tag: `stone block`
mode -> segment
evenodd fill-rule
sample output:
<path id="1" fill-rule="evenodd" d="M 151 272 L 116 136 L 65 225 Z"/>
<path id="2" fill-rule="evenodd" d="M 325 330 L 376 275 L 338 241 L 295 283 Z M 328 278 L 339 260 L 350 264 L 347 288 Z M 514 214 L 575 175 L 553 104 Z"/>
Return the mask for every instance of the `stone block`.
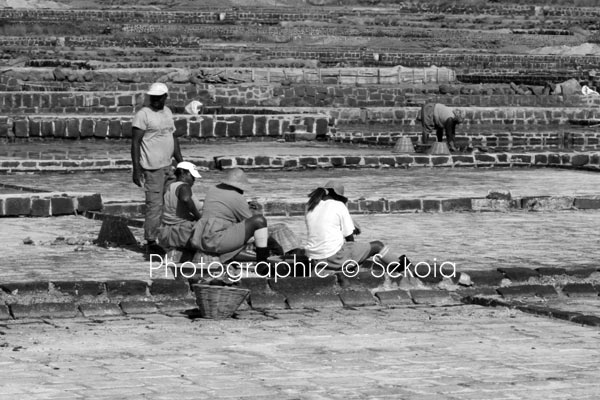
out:
<path id="1" fill-rule="evenodd" d="M 269 279 L 269 284 L 272 290 L 286 296 L 293 294 L 299 295 L 302 294 L 323 294 L 327 293 L 331 294 L 335 292 L 335 288 L 337 283 L 337 279 L 333 274 L 322 278 L 316 276 L 310 277 L 291 277 L 279 279 L 276 281 L 273 279 Z"/>
<path id="2" fill-rule="evenodd" d="M 53 122 L 52 120 L 53 126 L 53 136 L 56 137 L 60 138 L 65 137 L 66 125 L 65 121 L 63 120 L 54 120 Z"/>
<path id="3" fill-rule="evenodd" d="M 15 137 L 21 137 L 21 138 L 30 136 L 29 135 L 29 123 L 27 119 L 16 119 L 18 120 L 14 120 L 13 124 Z"/>
<path id="4" fill-rule="evenodd" d="M 413 304 L 412 300 L 410 296 L 409 292 L 402 290 L 394 290 L 390 291 L 379 291 L 374 294 L 378 299 L 381 305 L 384 306 L 391 307 L 403 305 L 409 305 Z"/>
<path id="5" fill-rule="evenodd" d="M 497 289 L 498 293 L 503 297 L 507 298 L 518 297 L 529 297 L 533 296 L 544 297 L 554 297 L 558 295 L 555 288 L 550 285 L 519 285 L 517 286 L 501 287 Z"/>
<path id="6" fill-rule="evenodd" d="M 441 204 L 442 212 L 463 211 L 471 211 L 472 209 L 471 198 L 457 198 L 455 199 L 445 199 L 441 200 Z"/>
<path id="7" fill-rule="evenodd" d="M 575 268 L 570 268 L 566 270 L 566 274 L 570 276 L 573 276 L 581 278 L 587 278 L 591 275 L 599 271 L 596 267 L 577 267 Z"/>
<path id="8" fill-rule="evenodd" d="M 158 309 L 157 305 L 153 302 L 143 301 L 124 301 L 119 304 L 124 313 L 128 315 L 135 314 L 145 314 L 158 313 Z"/>
<path id="9" fill-rule="evenodd" d="M 422 207 L 423 212 L 439 212 L 441 208 L 441 200 L 433 199 L 423 199 L 422 201 L 423 205 L 423 209 Z"/>
<path id="10" fill-rule="evenodd" d="M 317 136 L 323 136 L 327 135 L 328 131 L 328 123 L 327 119 L 321 118 L 317 119 L 316 121 L 314 134 L 315 132 Z"/>
<path id="11" fill-rule="evenodd" d="M 276 119 L 272 119 L 268 121 L 268 130 L 267 134 L 270 136 L 278 136 L 282 134 L 280 120 Z"/>
<path id="12" fill-rule="evenodd" d="M 195 299 L 179 299 L 177 300 L 168 300 L 157 302 L 156 304 L 160 313 L 170 313 L 179 312 L 179 313 L 197 308 L 196 304 Z"/>
<path id="13" fill-rule="evenodd" d="M 73 214 L 75 211 L 74 197 L 66 197 L 60 196 L 62 197 L 53 197 L 50 199 L 51 203 L 51 212 L 53 216 L 62 215 L 66 215 Z"/>
<path id="14" fill-rule="evenodd" d="M 55 290 L 59 291 L 59 292 L 73 296 L 98 296 L 103 294 L 105 289 L 103 282 L 93 281 L 53 281 L 52 284 Z"/>
<path id="15" fill-rule="evenodd" d="M 241 135 L 241 118 L 239 117 L 234 116 L 229 119 L 227 125 L 227 137 L 240 137 Z"/>
<path id="16" fill-rule="evenodd" d="M 254 116 L 248 115 L 247 116 L 243 116 L 241 120 L 241 135 L 244 136 L 253 136 L 254 134 Z"/>
<path id="17" fill-rule="evenodd" d="M 138 280 L 111 280 L 105 282 L 107 293 L 109 297 L 139 296 L 147 296 L 147 286 L 146 282 Z"/>
<path id="18" fill-rule="evenodd" d="M 30 215 L 33 217 L 48 217 L 52 215 L 51 212 L 50 199 L 44 198 L 37 198 L 33 197 L 31 200 L 31 210 Z"/>
<path id="19" fill-rule="evenodd" d="M 113 138 L 119 138 L 122 136 L 121 125 L 121 121 L 119 120 L 110 120 L 108 124 L 108 137 Z"/>
<path id="20" fill-rule="evenodd" d="M 302 293 L 300 292 L 287 295 L 286 296 L 287 301 L 291 309 L 296 309 L 309 308 L 313 309 L 342 307 L 343 305 L 338 295 L 333 293 Z"/>
<path id="21" fill-rule="evenodd" d="M 216 121 L 215 124 L 214 132 L 215 136 L 220 137 L 226 137 L 227 135 L 227 123 L 224 121 Z"/>
<path id="22" fill-rule="evenodd" d="M 175 297 L 186 297 L 190 295 L 190 288 L 188 283 L 184 281 L 180 280 L 158 279 L 152 281 L 150 288 L 150 292 L 153 296 L 164 295 Z"/>
<path id="23" fill-rule="evenodd" d="M 534 269 L 522 267 L 507 267 L 505 268 L 503 267 L 498 269 L 499 272 L 503 273 L 506 278 L 512 281 L 526 281 L 530 278 L 539 276 L 539 273 Z"/>
<path id="24" fill-rule="evenodd" d="M 263 116 L 258 116 L 260 117 L 255 117 L 255 135 L 258 136 L 265 136 L 267 133 L 267 118 Z"/>
<path id="25" fill-rule="evenodd" d="M 283 295 L 276 293 L 257 293 L 251 292 L 249 298 L 250 304 L 253 309 L 285 309 L 289 308 L 286 299 Z"/>
<path id="26" fill-rule="evenodd" d="M 192 120 L 190 120 L 189 125 L 189 136 L 192 137 L 196 138 L 201 136 L 200 132 L 201 130 L 201 122 Z"/>
<path id="27" fill-rule="evenodd" d="M 111 303 L 87 303 L 79 305 L 79 309 L 85 317 L 100 317 L 121 316 L 123 315 L 123 311 L 117 304 Z"/>
<path id="28" fill-rule="evenodd" d="M 417 199 L 409 199 L 405 200 L 389 201 L 388 203 L 390 212 L 394 213 L 395 212 L 412 212 L 421 211 L 421 200 Z"/>
<path id="29" fill-rule="evenodd" d="M 338 294 L 345 308 L 346 307 L 354 307 L 373 306 L 378 304 L 370 291 L 365 289 L 366 290 L 343 290 Z"/>
<path id="30" fill-rule="evenodd" d="M 574 207 L 578 209 L 600 209 L 600 198 L 575 198 L 574 201 Z"/>
<path id="31" fill-rule="evenodd" d="M 461 302 L 451 297 L 449 292 L 442 290 L 435 290 L 417 289 L 415 290 L 410 290 L 410 295 L 412 299 L 415 304 L 437 306 L 454 304 L 458 304 Z"/>
<path id="32" fill-rule="evenodd" d="M 361 212 L 370 212 L 379 213 L 387 211 L 387 200 L 359 200 L 359 208 Z"/>
<path id="33" fill-rule="evenodd" d="M 42 281 L 29 281 L 27 282 L 20 282 L 8 283 L 0 284 L 0 288 L 6 292 L 15 295 L 31 295 L 43 293 L 47 293 L 49 288 L 49 283 Z"/>
<path id="34" fill-rule="evenodd" d="M 11 304 L 10 306 L 12 314 L 15 319 L 32 318 L 73 318 L 81 315 L 76 304 L 72 303 L 36 303 L 27 305 L 21 304 Z"/>
<path id="35" fill-rule="evenodd" d="M 4 199 L 4 216 L 10 216 L 29 215 L 31 210 L 31 199 L 28 197 L 9 197 Z"/>
<path id="36" fill-rule="evenodd" d="M 592 315 L 579 315 L 581 316 L 576 316 L 571 319 L 571 322 L 584 325 L 591 326 L 600 327 L 600 317 Z"/>
<path id="37" fill-rule="evenodd" d="M 213 137 L 215 136 L 215 132 L 214 130 L 215 126 L 213 118 L 209 117 L 203 117 L 203 119 L 201 122 L 201 131 L 200 133 L 201 137 Z"/>
<path id="38" fill-rule="evenodd" d="M 562 289 L 562 293 L 570 297 L 597 297 L 599 294 L 598 290 L 595 286 L 590 283 L 571 283 L 565 285 Z"/>
<path id="39" fill-rule="evenodd" d="M 579 312 L 563 310 L 550 307 L 548 307 L 547 310 L 551 318 L 562 319 L 560 320 L 570 321 L 577 317 L 584 316 Z"/>
<path id="40" fill-rule="evenodd" d="M 566 269 L 564 268 L 552 267 L 542 267 L 534 269 L 542 276 L 548 276 L 561 275 L 566 274 Z"/>
<path id="41" fill-rule="evenodd" d="M 94 129 L 93 134 L 94 137 L 105 138 L 108 136 L 108 132 L 109 126 L 108 121 L 104 120 L 98 120 L 100 121 L 96 121 Z"/>
<path id="42" fill-rule="evenodd" d="M 132 138 L 132 122 L 130 121 L 122 121 L 121 124 L 121 136 L 124 138 Z"/>
<path id="43" fill-rule="evenodd" d="M 41 122 L 40 120 L 30 119 L 29 122 L 29 136 L 32 137 L 37 137 L 41 136 Z"/>
<path id="44" fill-rule="evenodd" d="M 79 120 L 77 119 L 71 118 L 73 119 L 68 119 L 66 122 L 66 126 L 65 137 L 70 138 L 79 138 L 80 136 Z"/>
<path id="45" fill-rule="evenodd" d="M 81 121 L 80 136 L 82 138 L 93 137 L 94 135 L 94 120 L 90 119 L 84 119 Z"/>
<path id="46" fill-rule="evenodd" d="M 100 194 L 93 194 L 89 195 L 77 196 L 77 211 L 81 213 L 88 211 L 98 211 L 102 210 L 103 206 L 102 198 Z"/>
<path id="47" fill-rule="evenodd" d="M 585 154 L 575 154 L 571 156 L 571 162 L 572 166 L 576 167 L 580 167 L 585 165 L 589 163 L 589 155 Z"/>
<path id="48" fill-rule="evenodd" d="M 475 286 L 498 286 L 504 278 L 503 274 L 496 270 L 467 270 L 465 271 L 460 271 L 469 275 L 472 281 Z"/>

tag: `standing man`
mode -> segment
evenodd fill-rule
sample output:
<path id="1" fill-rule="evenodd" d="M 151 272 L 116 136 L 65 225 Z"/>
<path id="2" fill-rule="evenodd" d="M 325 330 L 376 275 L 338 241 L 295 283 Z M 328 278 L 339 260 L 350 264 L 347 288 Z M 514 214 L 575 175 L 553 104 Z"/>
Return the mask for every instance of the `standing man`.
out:
<path id="1" fill-rule="evenodd" d="M 436 131 L 437 141 L 442 143 L 445 130 L 447 140 L 449 151 L 456 151 L 455 144 L 455 129 L 456 125 L 464 121 L 464 115 L 462 111 L 458 109 L 452 109 L 440 103 L 427 103 L 422 106 L 420 116 L 423 129 L 422 136 L 422 144 L 427 144 L 429 139 L 429 134 L 434 130 Z"/>
<path id="2" fill-rule="evenodd" d="M 172 112 L 165 104 L 168 94 L 168 87 L 163 83 L 153 83 L 147 93 L 149 97 L 149 106 L 141 108 L 135 115 L 132 122 L 132 142 L 131 153 L 133 168 L 133 183 L 144 188 L 146 209 L 145 214 L 144 234 L 147 245 L 146 250 L 148 254 L 156 253 L 161 254 L 165 252 L 156 241 L 161 220 L 164 192 L 167 182 L 172 179 L 172 157 L 179 163 L 183 161 L 178 141 L 174 135 L 175 127 Z"/>

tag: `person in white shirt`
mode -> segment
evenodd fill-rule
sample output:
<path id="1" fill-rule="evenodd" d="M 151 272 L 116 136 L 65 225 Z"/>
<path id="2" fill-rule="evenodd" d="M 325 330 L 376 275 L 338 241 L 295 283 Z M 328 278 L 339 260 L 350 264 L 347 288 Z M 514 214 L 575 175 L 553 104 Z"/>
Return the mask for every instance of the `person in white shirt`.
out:
<path id="1" fill-rule="evenodd" d="M 344 186 L 338 182 L 330 181 L 323 186 L 316 189 L 309 194 L 305 218 L 308 234 L 305 251 L 313 266 L 321 262 L 327 263 L 329 269 L 340 270 L 346 268 L 353 269 L 360 265 L 369 257 L 376 256 L 378 261 L 383 265 L 388 266 L 394 263 L 395 267 L 392 272 L 401 272 L 409 266 L 410 262 L 404 255 L 396 254 L 387 246 L 379 240 L 368 242 L 354 242 L 354 236 L 360 234 L 360 230 L 353 221 L 346 205 L 348 198 L 344 196 Z M 396 270 L 400 266 L 401 271 Z"/>

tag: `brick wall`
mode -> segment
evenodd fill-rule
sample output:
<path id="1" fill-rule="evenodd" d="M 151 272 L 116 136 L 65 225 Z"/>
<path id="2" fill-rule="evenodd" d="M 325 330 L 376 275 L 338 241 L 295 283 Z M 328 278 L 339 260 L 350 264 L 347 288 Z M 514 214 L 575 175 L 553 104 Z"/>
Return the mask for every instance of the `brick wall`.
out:
<path id="1" fill-rule="evenodd" d="M 281 137 L 290 130 L 290 125 L 305 125 L 308 132 L 326 136 L 329 130 L 329 119 L 327 115 L 318 112 L 305 114 L 247 115 L 193 116 L 189 115 L 175 115 L 176 132 L 178 136 L 199 138 L 248 137 Z M 131 122 L 132 116 L 76 115 L 34 115 L 14 118 L 11 122 L 5 117 L 0 119 L 0 125 L 9 124 L 8 129 L 14 132 L 15 138 L 68 138 L 72 139 L 87 138 L 131 138 Z M 0 134 L 7 135 L 6 130 Z"/>
<path id="2" fill-rule="evenodd" d="M 334 20 L 340 16 L 359 15 L 376 16 L 394 15 L 400 12 L 409 13 L 434 13 L 480 15 L 511 15 L 578 17 L 599 17 L 600 12 L 598 8 L 548 6 L 540 7 L 505 4 L 485 4 L 479 5 L 439 2 L 399 2 L 393 1 L 393 8 L 365 9 L 355 9 L 351 7 L 334 8 L 326 12 L 317 8 L 290 8 L 286 10 L 253 7 L 232 9 L 228 8 L 194 11 L 155 11 L 125 10 L 60 10 L 38 9 L 0 9 L 0 20 L 13 21 L 104 21 L 113 23 L 200 24 L 198 23 L 257 22 L 272 23 L 282 21 L 302 21 L 306 20 L 323 21 Z"/>
<path id="3" fill-rule="evenodd" d="M 169 106 L 176 112 L 183 113 L 182 108 L 192 100 L 199 100 L 205 105 L 265 107 L 402 107 L 422 105 L 426 102 L 438 102 L 453 106 L 472 107 L 507 107 L 512 106 L 535 107 L 590 107 L 600 105 L 600 97 L 577 95 L 568 96 L 556 95 L 518 95 L 507 85 L 492 87 L 484 87 L 477 85 L 453 85 L 453 94 L 441 94 L 438 86 L 391 87 L 386 85 L 360 86 L 320 85 L 305 85 L 297 84 L 285 86 L 275 84 L 239 85 L 183 84 L 170 84 Z M 0 92 L 0 105 L 6 114 L 39 113 L 130 113 L 144 104 L 147 84 L 122 85 L 128 89 L 121 91 L 91 91 L 81 92 L 65 91 L 61 92 L 47 91 L 14 91 Z M 87 85 L 87 88 L 112 85 L 99 83 Z M 59 87 L 49 83 L 48 89 L 58 89 Z"/>
<path id="4" fill-rule="evenodd" d="M 456 144 L 460 147 L 470 146 L 474 148 L 479 147 L 490 148 L 496 151 L 529 151 L 560 150 L 569 149 L 583 151 L 600 150 L 600 132 L 592 130 L 586 131 L 568 131 L 553 129 L 544 130 L 536 129 L 529 131 L 511 131 L 487 126 L 480 129 L 472 129 L 466 130 L 459 128 L 456 133 Z M 421 140 L 421 129 L 419 125 L 399 132 L 359 132 L 345 131 L 333 133 L 330 140 L 336 143 L 345 143 L 354 145 L 361 144 L 393 147 L 400 137 L 409 137 L 415 146 Z"/>

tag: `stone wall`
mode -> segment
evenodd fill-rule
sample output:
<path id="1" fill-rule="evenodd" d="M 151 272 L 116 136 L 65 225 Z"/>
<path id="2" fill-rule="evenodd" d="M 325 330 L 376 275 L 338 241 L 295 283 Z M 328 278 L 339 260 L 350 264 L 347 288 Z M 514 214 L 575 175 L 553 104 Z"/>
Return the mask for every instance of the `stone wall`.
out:
<path id="1" fill-rule="evenodd" d="M 525 153 L 486 153 L 451 155 L 404 154 L 400 155 L 391 154 L 387 156 L 329 156 L 309 157 L 287 156 L 221 157 L 217 159 L 217 168 L 225 169 L 239 167 L 249 169 L 313 168 L 367 168 L 394 167 L 398 168 L 419 167 L 544 167 L 579 168 L 600 171 L 600 153 L 596 152 L 584 153 L 557 153 L 553 152 L 539 153 Z"/>
<path id="2" fill-rule="evenodd" d="M 416 2 L 394 2 L 393 7 L 381 8 L 342 7 L 329 9 L 309 8 L 290 8 L 286 10 L 251 7 L 226 8 L 195 11 L 152 11 L 130 10 L 60 10 L 38 9 L 0 9 L 0 20 L 11 21 L 105 21 L 109 23 L 203 24 L 212 23 L 252 22 L 273 23 L 284 21 L 335 21 L 338 17 L 355 15 L 374 16 L 396 15 L 400 13 L 428 13 L 478 15 L 502 15 L 580 17 L 600 17 L 600 12 L 598 8 L 547 6 L 541 7 L 504 4 L 491 4 L 479 5 L 439 2 Z"/>
<path id="3" fill-rule="evenodd" d="M 494 128 L 488 126 L 479 130 L 475 129 L 466 130 L 459 128 L 456 133 L 456 145 L 460 147 L 483 148 L 493 149 L 495 151 L 510 151 L 514 152 L 525 151 L 563 150 L 568 149 L 587 151 L 600 149 L 600 132 L 591 129 L 587 131 L 567 131 L 555 129 L 544 130 L 538 129 L 523 131 L 512 131 L 504 129 Z M 330 140 L 335 143 L 345 143 L 355 145 L 373 145 L 393 147 L 400 137 L 409 137 L 414 144 L 420 143 L 421 135 L 421 127 L 416 125 L 413 129 L 405 129 L 401 132 L 340 132 L 332 133 Z"/>
<path id="4" fill-rule="evenodd" d="M 197 116 L 185 115 L 175 115 L 176 136 L 199 138 L 252 137 L 281 137 L 290 130 L 290 126 L 301 125 L 306 126 L 307 132 L 315 133 L 319 136 L 327 135 L 329 128 L 329 116 L 317 112 L 310 114 L 244 115 Z M 14 119 L 0 118 L 0 137 L 7 137 L 10 131 L 17 138 L 69 138 L 73 139 L 94 138 L 131 138 L 131 115 L 124 116 L 114 115 L 110 116 L 98 115 L 30 115 Z"/>
<path id="5" fill-rule="evenodd" d="M 465 119 L 463 126 L 481 125 L 510 126 L 521 126 L 560 125 L 565 124 L 572 120 L 600 120 L 600 110 L 596 108 L 548 108 L 526 107 L 460 107 L 465 113 Z M 383 107 L 366 109 L 356 108 L 331 108 L 326 110 L 330 116 L 336 120 L 336 124 L 372 124 L 377 123 L 397 125 L 414 125 L 420 111 L 420 107 L 389 108 Z M 309 111 L 313 108 L 305 108 L 304 110 Z"/>
<path id="6" fill-rule="evenodd" d="M 493 94 L 440 94 L 437 87 L 394 88 L 383 85 L 362 87 L 329 85 L 292 85 L 288 86 L 270 85 L 219 85 L 200 84 L 196 85 L 170 85 L 169 107 L 176 113 L 183 113 L 183 107 L 193 100 L 198 100 L 207 106 L 286 107 L 405 107 L 416 106 L 429 102 L 439 102 L 450 106 L 471 107 L 590 107 L 600 105 L 600 96 L 585 96 Z M 140 108 L 146 100 L 144 93 L 147 85 L 135 85 L 140 87 L 139 91 L 41 92 L 0 92 L 0 105 L 6 115 L 45 113 L 113 113 L 126 114 Z M 508 87 L 495 89 L 484 89 L 486 93 L 513 93 Z M 482 92 L 479 87 L 462 86 L 464 93 Z"/>
<path id="7" fill-rule="evenodd" d="M 235 68 L 231 67 L 190 69 L 186 68 L 147 68 L 86 70 L 53 68 L 13 68 L 0 75 L 0 90 L 10 91 L 38 85 L 44 85 L 47 81 L 50 86 L 55 86 L 57 82 L 65 82 L 59 86 L 69 91 L 78 86 L 99 89 L 93 85 L 126 84 L 134 90 L 145 90 L 152 82 L 160 81 L 177 85 L 207 83 L 214 82 L 214 85 L 241 84 L 247 83 L 253 86 L 275 84 L 289 85 L 294 84 L 361 85 L 385 84 L 390 85 L 421 83 L 451 83 L 456 81 L 455 73 L 451 69 L 440 67 L 409 68 L 397 66 L 382 68 Z"/>
<path id="8" fill-rule="evenodd" d="M 100 194 L 86 193 L 25 193 L 23 194 L 8 194 L 0 195 L 0 217 L 30 216 L 33 217 L 45 217 L 63 215 L 72 215 L 78 213 L 83 213 L 89 211 L 100 211 L 103 207 L 102 199 Z"/>

